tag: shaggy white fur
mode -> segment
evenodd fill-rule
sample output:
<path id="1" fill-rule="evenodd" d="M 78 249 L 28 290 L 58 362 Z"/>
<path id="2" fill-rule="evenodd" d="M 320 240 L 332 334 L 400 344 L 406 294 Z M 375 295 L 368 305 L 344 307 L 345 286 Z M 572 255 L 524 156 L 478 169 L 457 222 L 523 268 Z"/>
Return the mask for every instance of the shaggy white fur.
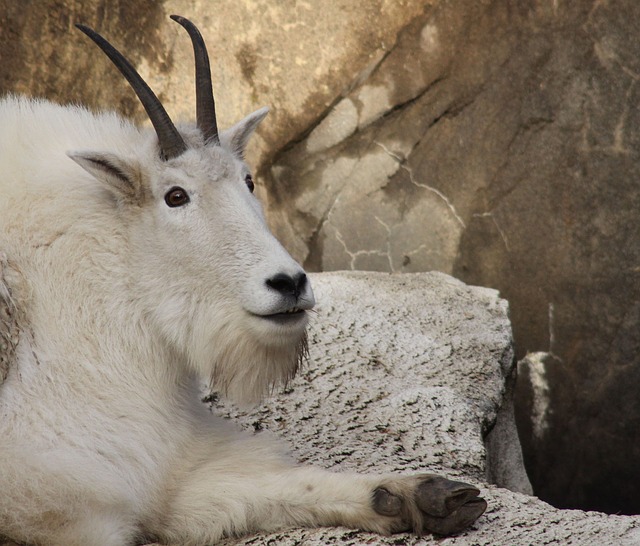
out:
<path id="1" fill-rule="evenodd" d="M 135 127 L 114 114 L 94 114 L 82 108 L 9 97 L 0 103 L 0 252 L 0 304 L 10 302 L 20 334 L 4 353 L 9 373 L 0 388 L 0 534 L 23 543 L 65 546 L 124 546 L 151 539 L 185 545 L 210 544 L 224 536 L 288 526 L 338 524 L 385 532 L 407 529 L 454 532 L 469 524 L 484 508 L 474 488 L 461 484 L 433 487 L 433 477 L 399 478 L 332 474 L 322 470 L 295 466 L 266 438 L 243 435 L 209 413 L 201 403 L 198 385 L 203 377 L 211 380 L 212 387 L 243 403 L 293 376 L 305 347 L 306 312 L 314 306 L 314 296 L 302 270 L 268 231 L 260 206 L 245 182 L 248 170 L 241 157 L 248 137 L 267 113 L 261 109 L 219 136 L 222 145 L 205 145 L 197 128 L 180 127 L 188 150 L 169 160 L 161 158 L 155 133 Z M 297 292 L 277 288 L 281 278 L 299 280 Z"/>

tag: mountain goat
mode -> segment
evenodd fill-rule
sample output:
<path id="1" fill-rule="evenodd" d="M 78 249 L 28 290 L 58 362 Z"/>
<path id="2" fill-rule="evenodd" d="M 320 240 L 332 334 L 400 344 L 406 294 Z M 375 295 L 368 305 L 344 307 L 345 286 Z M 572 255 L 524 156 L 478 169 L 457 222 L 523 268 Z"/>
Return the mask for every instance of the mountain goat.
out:
<path id="1" fill-rule="evenodd" d="M 242 157 L 247 141 L 268 110 L 260 109 L 227 130 L 218 133 L 207 51 L 198 29 L 185 18 L 172 16 L 190 34 L 196 58 L 197 105 L 195 126 L 175 126 L 157 98 L 127 60 L 102 37 L 87 27 L 78 26 L 101 48 L 131 84 L 147 112 L 154 129 L 140 129 L 112 113 L 93 114 L 82 108 L 11 97 L 0 102 L 0 431 L 0 536 L 27 544 L 67 546 L 124 546 L 151 540 L 173 544 L 204 545 L 252 531 L 269 531 L 288 526 L 342 525 L 384 533 L 406 531 L 453 534 L 469 526 L 487 507 L 476 488 L 429 474 L 411 476 L 339 474 L 290 463 L 268 439 L 235 430 L 200 403 L 199 384 L 204 376 L 215 389 L 235 400 L 248 401 L 293 376 L 306 350 L 305 330 L 314 299 L 308 277 L 270 233 L 253 191 L 253 180 Z"/>

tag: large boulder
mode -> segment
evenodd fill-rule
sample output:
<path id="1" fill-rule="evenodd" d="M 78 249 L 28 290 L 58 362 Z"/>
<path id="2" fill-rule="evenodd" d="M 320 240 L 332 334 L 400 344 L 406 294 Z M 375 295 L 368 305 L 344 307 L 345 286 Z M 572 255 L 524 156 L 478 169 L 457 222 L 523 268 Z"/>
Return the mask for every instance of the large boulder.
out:
<path id="1" fill-rule="evenodd" d="M 310 362 L 285 390 L 247 413 L 217 401 L 214 410 L 228 416 L 255 434 L 275 434 L 289 445 L 296 460 L 340 471 L 383 472 L 434 472 L 477 484 L 490 505 L 486 513 L 466 532 L 445 542 L 452 545 L 597 544 L 601 546 L 632 546 L 640 543 L 640 517 L 622 517 L 571 510 L 559 510 L 522 492 L 531 491 L 523 470 L 512 414 L 512 401 L 507 386 L 514 363 L 507 303 L 493 290 L 469 286 L 440 273 L 398 275 L 342 272 L 312 275 L 312 282 L 319 304 L 310 331 Z M 432 536 L 418 538 L 407 534 L 385 537 L 343 528 L 297 529 L 227 541 L 226 546 L 304 545 L 309 546 L 376 544 L 441 544 L 443 540 Z M 503 486 L 488 485 L 487 478 Z"/>
<path id="2" fill-rule="evenodd" d="M 251 411 L 242 411 L 218 401 L 213 410 L 234 419 L 253 434 L 275 434 L 288 444 L 296 460 L 340 471 L 383 472 L 434 472 L 477 484 L 490 504 L 486 513 L 465 534 L 446 539 L 447 544 L 472 545 L 588 544 L 630 546 L 640 542 L 640 517 L 623 517 L 556 509 L 538 499 L 512 490 L 531 491 L 523 471 L 517 438 L 513 437 L 512 399 L 507 388 L 514 363 L 507 304 L 494 290 L 467 286 L 444 274 L 342 273 L 313 274 L 312 281 L 319 304 L 310 332 L 310 360 L 302 372 L 286 389 Z M 440 544 L 442 540 L 431 536 L 419 538 L 408 535 L 385 537 L 343 528 L 291 529 L 268 535 L 258 535 L 226 542 L 227 546 L 254 545 L 401 544 Z M 509 489 L 488 485 L 487 478 Z"/>
<path id="3" fill-rule="evenodd" d="M 314 274 L 311 279 L 318 303 L 309 334 L 310 355 L 308 364 L 284 391 L 248 413 L 221 405 L 220 409 L 258 433 L 266 429 L 284 436 L 297 460 L 341 470 L 365 470 L 371 472 L 390 472 L 427 470 L 461 478 L 484 479 L 488 472 L 485 439 L 494 427 L 505 396 L 505 386 L 513 370 L 514 358 L 507 304 L 494 290 L 469 286 L 441 273 L 392 275 L 380 273 L 342 272 Z M 510 463 L 522 470 L 521 458 Z"/>

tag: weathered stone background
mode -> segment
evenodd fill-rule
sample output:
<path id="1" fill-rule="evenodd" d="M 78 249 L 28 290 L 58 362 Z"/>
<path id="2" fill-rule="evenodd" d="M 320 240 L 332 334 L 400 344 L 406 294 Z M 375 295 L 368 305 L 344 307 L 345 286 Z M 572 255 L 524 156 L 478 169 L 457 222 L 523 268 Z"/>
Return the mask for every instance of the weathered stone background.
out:
<path id="1" fill-rule="evenodd" d="M 510 302 L 517 352 L 545 351 L 524 364 L 517 389 L 521 432 L 529 472 L 537 494 L 556 505 L 639 513 L 640 401 L 639 257 L 640 103 L 640 4 L 632 0 L 458 0 L 279 1 L 253 0 L 188 1 L 0 0 L 0 86 L 2 90 L 117 109 L 143 120 L 140 106 L 112 67 L 72 24 L 80 21 L 96 27 L 127 52 L 176 117 L 190 117 L 193 109 L 191 49 L 183 30 L 166 17 L 177 12 L 197 21 L 210 45 L 221 125 L 227 125 L 265 103 L 273 108 L 251 151 L 272 226 L 291 252 L 310 269 L 441 270 L 473 283 L 498 288 Z"/>

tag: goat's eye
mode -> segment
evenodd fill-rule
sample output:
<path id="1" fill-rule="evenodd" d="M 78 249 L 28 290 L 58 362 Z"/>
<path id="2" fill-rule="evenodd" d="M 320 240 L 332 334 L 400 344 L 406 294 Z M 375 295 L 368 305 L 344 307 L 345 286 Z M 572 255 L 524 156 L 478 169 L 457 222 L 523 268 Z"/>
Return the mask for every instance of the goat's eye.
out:
<path id="1" fill-rule="evenodd" d="M 172 208 L 178 207 L 187 204 L 190 200 L 189 196 L 185 190 L 179 187 L 173 187 L 166 193 L 164 198 L 167 205 Z"/>
<path id="2" fill-rule="evenodd" d="M 249 174 L 247 174 L 245 178 L 245 182 L 250 192 L 253 193 L 255 188 L 255 184 L 254 183 L 251 175 Z"/>

